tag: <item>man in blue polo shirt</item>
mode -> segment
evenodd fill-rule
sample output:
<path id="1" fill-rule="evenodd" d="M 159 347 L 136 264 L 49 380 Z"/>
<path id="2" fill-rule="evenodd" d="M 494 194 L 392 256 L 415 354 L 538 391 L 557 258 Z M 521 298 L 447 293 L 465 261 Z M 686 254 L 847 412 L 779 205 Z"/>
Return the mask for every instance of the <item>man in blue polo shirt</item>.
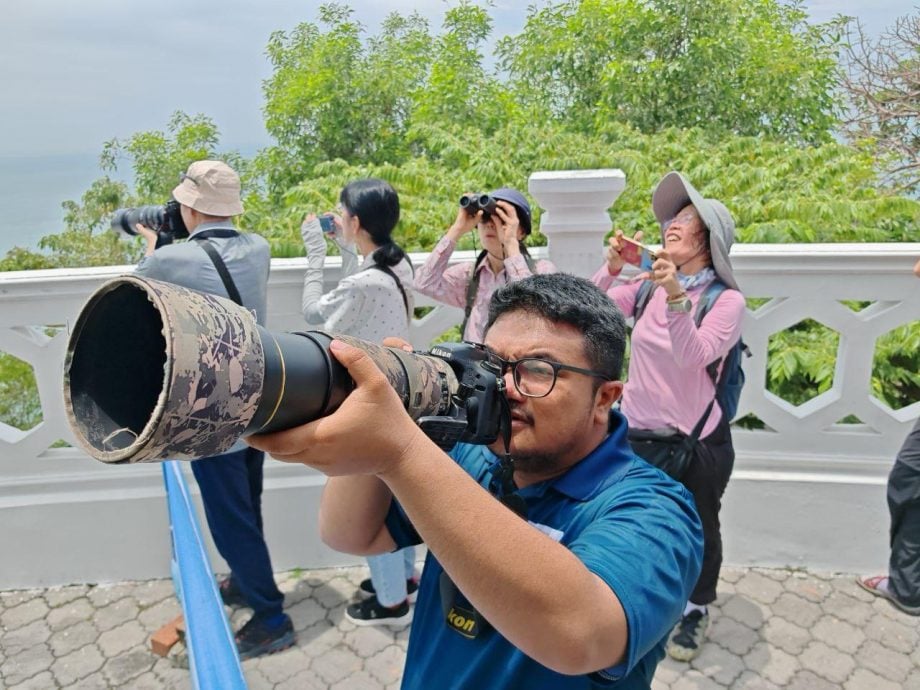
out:
<path id="1" fill-rule="evenodd" d="M 625 329 L 622 313 L 590 282 L 566 274 L 545 274 L 509 284 L 492 295 L 485 344 L 502 369 L 511 413 L 511 476 L 502 474 L 503 441 L 488 448 L 460 444 L 448 455 L 436 447 L 411 420 L 378 368 L 363 351 L 335 341 L 331 349 L 358 385 L 335 413 L 309 425 L 249 440 L 281 460 L 302 462 L 329 474 L 320 509 L 321 536 L 333 548 L 365 556 L 424 541 L 430 549 L 419 589 L 402 688 L 539 688 L 649 688 L 671 627 L 678 618 L 700 571 L 703 533 L 690 496 L 684 488 L 630 452 L 624 418 L 609 408 L 620 396 Z"/>

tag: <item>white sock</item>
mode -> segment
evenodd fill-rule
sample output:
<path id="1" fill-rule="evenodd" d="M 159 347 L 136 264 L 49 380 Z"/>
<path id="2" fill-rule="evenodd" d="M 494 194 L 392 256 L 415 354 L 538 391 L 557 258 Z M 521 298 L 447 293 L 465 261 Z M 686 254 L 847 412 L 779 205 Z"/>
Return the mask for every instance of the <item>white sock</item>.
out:
<path id="1" fill-rule="evenodd" d="M 890 594 L 890 586 L 889 588 L 890 579 L 889 577 L 885 577 L 879 581 L 876 587 L 879 591 L 882 591 Z"/>
<path id="2" fill-rule="evenodd" d="M 693 611 L 700 611 L 704 615 L 708 614 L 708 609 L 706 605 L 699 605 L 692 602 L 688 601 L 683 612 L 683 616 L 686 616 Z"/>

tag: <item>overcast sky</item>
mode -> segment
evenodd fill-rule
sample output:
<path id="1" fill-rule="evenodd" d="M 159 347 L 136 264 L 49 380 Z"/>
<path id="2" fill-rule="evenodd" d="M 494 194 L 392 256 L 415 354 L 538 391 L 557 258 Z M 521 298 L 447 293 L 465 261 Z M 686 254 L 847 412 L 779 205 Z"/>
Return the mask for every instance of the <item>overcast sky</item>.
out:
<path id="1" fill-rule="evenodd" d="M 24 156 L 53 153 L 99 153 L 104 140 L 148 129 L 163 129 L 171 112 L 204 113 L 217 122 L 224 148 L 251 148 L 269 143 L 262 124 L 262 81 L 271 74 L 264 52 L 271 31 L 291 29 L 302 21 L 315 21 L 318 3 L 289 0 L 261 0 L 240 5 L 220 0 L 78 0 L 5 0 L 0 15 L 0 156 Z M 856 16 L 874 34 L 914 7 L 910 0 L 807 0 L 805 4 L 815 21 L 825 21 L 840 12 Z M 391 11 L 409 12 L 414 9 L 427 17 L 436 32 L 448 4 L 442 0 L 349 0 L 360 21 L 374 33 L 382 18 Z M 498 0 L 492 14 L 498 36 L 520 31 L 530 0 Z"/>

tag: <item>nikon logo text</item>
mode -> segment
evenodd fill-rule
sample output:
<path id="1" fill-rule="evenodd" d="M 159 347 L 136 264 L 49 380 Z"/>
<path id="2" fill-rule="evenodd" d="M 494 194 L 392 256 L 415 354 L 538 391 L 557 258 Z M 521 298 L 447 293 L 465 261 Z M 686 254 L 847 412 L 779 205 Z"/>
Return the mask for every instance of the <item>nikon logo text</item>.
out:
<path id="1" fill-rule="evenodd" d="M 477 636 L 478 632 L 477 622 L 471 613 L 455 607 L 452 607 L 447 615 L 447 622 L 455 631 L 468 638 L 473 638 Z"/>

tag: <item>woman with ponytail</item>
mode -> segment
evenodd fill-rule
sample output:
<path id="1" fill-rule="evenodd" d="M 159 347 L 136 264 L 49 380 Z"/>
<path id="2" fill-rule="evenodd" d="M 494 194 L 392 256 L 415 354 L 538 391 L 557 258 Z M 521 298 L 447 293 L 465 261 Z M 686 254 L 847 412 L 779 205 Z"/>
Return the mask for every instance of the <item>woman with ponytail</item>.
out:
<path id="1" fill-rule="evenodd" d="M 412 295 L 413 271 L 409 258 L 401 247 L 393 241 L 392 234 L 400 215 L 398 194 L 390 184 L 380 179 L 369 178 L 349 182 L 340 193 L 339 214 L 330 214 L 335 230 L 331 237 L 342 250 L 342 274 L 338 286 L 323 295 L 323 270 L 326 254 L 326 244 L 320 221 L 314 214 L 309 214 L 302 223 L 301 232 L 307 253 L 308 267 L 305 277 L 302 298 L 302 312 L 308 325 L 333 333 L 349 335 L 378 343 L 390 335 L 409 340 L 409 326 L 414 304 Z M 361 582 L 359 593 L 364 600 L 346 607 L 346 618 L 358 625 L 403 625 L 411 620 L 409 605 L 417 590 L 414 547 L 409 547 L 395 552 L 367 558 L 372 578 Z M 364 257 L 359 267 L 358 253 Z"/>

